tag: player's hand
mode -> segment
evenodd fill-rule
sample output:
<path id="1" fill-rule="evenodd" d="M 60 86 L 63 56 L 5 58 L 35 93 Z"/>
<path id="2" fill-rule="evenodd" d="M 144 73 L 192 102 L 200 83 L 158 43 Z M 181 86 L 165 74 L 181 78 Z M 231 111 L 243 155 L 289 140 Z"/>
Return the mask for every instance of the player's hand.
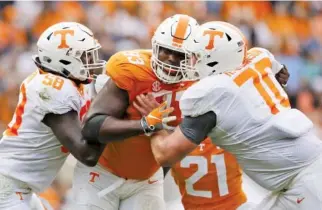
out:
<path id="1" fill-rule="evenodd" d="M 286 87 L 288 79 L 289 79 L 290 75 L 286 66 L 284 64 L 283 67 L 275 76 L 279 83 L 284 87 Z"/>
<path id="2" fill-rule="evenodd" d="M 146 135 L 151 135 L 153 132 L 164 129 L 169 129 L 173 127 L 167 125 L 167 123 L 177 120 L 175 116 L 168 116 L 174 111 L 174 107 L 166 108 L 168 103 L 164 102 L 160 105 L 160 106 L 154 109 L 146 116 L 142 117 L 141 122 L 142 128 L 143 128 Z"/>
<path id="3" fill-rule="evenodd" d="M 142 116 L 146 116 L 154 109 L 160 106 L 160 105 L 155 99 L 151 93 L 149 93 L 145 95 L 143 94 L 139 94 L 141 95 L 136 96 L 136 100 L 137 102 L 134 101 L 133 104 L 136 109 L 140 112 Z"/>

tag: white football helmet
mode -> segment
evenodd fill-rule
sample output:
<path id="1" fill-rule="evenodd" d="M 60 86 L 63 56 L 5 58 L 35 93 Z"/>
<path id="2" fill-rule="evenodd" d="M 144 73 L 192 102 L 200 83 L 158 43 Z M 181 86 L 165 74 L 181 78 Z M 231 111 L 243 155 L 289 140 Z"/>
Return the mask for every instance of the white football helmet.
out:
<path id="1" fill-rule="evenodd" d="M 247 49 L 247 43 L 245 38 L 241 31 L 236 27 L 228 23 L 219 21 L 213 21 L 201 25 L 195 35 L 184 48 L 191 54 L 182 66 L 186 67 L 186 72 L 197 79 L 200 79 L 211 75 L 223 73 L 227 71 L 235 70 L 241 66 L 245 60 Z"/>
<path id="2" fill-rule="evenodd" d="M 171 65 L 161 61 L 159 58 L 159 54 L 160 48 L 164 48 L 181 53 L 186 54 L 183 48 L 183 46 L 188 40 L 192 38 L 192 35 L 196 29 L 199 25 L 195 19 L 189 16 L 180 14 L 177 14 L 168 18 L 161 23 L 156 30 L 152 39 L 152 49 L 153 49 L 151 61 L 151 65 L 154 72 L 157 77 L 163 82 L 169 84 L 181 82 L 185 76 L 183 70 L 180 66 Z"/>
<path id="3" fill-rule="evenodd" d="M 38 55 L 33 56 L 33 59 L 38 67 L 43 68 L 48 71 L 54 72 L 69 78 L 78 80 L 84 83 L 89 83 L 93 77 L 91 71 L 102 71 L 106 63 L 104 60 L 99 60 L 98 50 L 102 47 L 94 37 L 92 31 L 83 25 L 75 22 L 61 22 L 50 27 L 42 33 L 37 43 L 38 51 Z"/>

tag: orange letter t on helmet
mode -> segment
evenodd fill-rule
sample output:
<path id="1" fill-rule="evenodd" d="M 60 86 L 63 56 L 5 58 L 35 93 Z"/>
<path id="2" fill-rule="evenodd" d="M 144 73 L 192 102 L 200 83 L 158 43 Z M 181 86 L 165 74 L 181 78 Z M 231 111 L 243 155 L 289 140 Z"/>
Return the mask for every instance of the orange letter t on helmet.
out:
<path id="1" fill-rule="evenodd" d="M 59 46 L 57 47 L 60 49 L 65 48 L 69 48 L 69 45 L 67 45 L 66 40 L 67 33 L 68 34 L 72 36 L 74 36 L 74 30 L 59 30 L 54 32 L 54 36 L 58 35 L 58 33 L 61 37 L 61 42 Z"/>
<path id="2" fill-rule="evenodd" d="M 209 35 L 209 42 L 207 46 L 206 47 L 207 50 L 210 50 L 214 48 L 214 39 L 216 35 L 220 36 L 220 38 L 222 38 L 224 34 L 223 32 L 214 30 L 205 30 L 203 34 L 203 36 L 208 35 Z"/>

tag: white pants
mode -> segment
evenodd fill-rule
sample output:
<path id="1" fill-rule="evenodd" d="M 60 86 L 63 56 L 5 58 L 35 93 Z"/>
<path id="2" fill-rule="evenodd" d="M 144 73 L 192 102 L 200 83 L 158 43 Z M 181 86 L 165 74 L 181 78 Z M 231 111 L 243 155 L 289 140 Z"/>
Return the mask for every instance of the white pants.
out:
<path id="1" fill-rule="evenodd" d="M 44 209 L 42 204 L 38 197 L 32 191 L 26 184 L 20 181 L 9 178 L 0 174 L 0 210 L 42 210 Z"/>
<path id="2" fill-rule="evenodd" d="M 78 162 L 75 167 L 72 191 L 71 193 L 74 201 L 74 206 L 70 209 L 81 210 L 165 210 L 165 205 L 163 197 L 163 173 L 162 169 L 158 170 L 149 180 L 140 181 L 134 180 L 128 180 L 118 177 L 104 169 L 98 165 L 92 168 L 86 166 Z"/>
<path id="3" fill-rule="evenodd" d="M 292 181 L 285 191 L 286 192 L 273 192 L 268 195 L 258 206 L 256 206 L 255 210 L 322 210 L 322 154 L 318 159 L 297 175 Z"/>

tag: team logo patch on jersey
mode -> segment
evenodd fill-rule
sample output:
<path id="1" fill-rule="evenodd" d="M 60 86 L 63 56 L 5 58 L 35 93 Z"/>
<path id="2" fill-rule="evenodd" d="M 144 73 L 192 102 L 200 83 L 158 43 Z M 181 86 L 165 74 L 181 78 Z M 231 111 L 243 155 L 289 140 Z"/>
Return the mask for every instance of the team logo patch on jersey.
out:
<path id="1" fill-rule="evenodd" d="M 157 92 L 161 90 L 161 83 L 158 81 L 156 81 L 152 83 L 152 91 Z"/>
<path id="2" fill-rule="evenodd" d="M 40 93 L 39 91 L 39 96 L 42 100 L 47 101 L 49 101 L 51 98 L 46 88 L 44 88 Z"/>

